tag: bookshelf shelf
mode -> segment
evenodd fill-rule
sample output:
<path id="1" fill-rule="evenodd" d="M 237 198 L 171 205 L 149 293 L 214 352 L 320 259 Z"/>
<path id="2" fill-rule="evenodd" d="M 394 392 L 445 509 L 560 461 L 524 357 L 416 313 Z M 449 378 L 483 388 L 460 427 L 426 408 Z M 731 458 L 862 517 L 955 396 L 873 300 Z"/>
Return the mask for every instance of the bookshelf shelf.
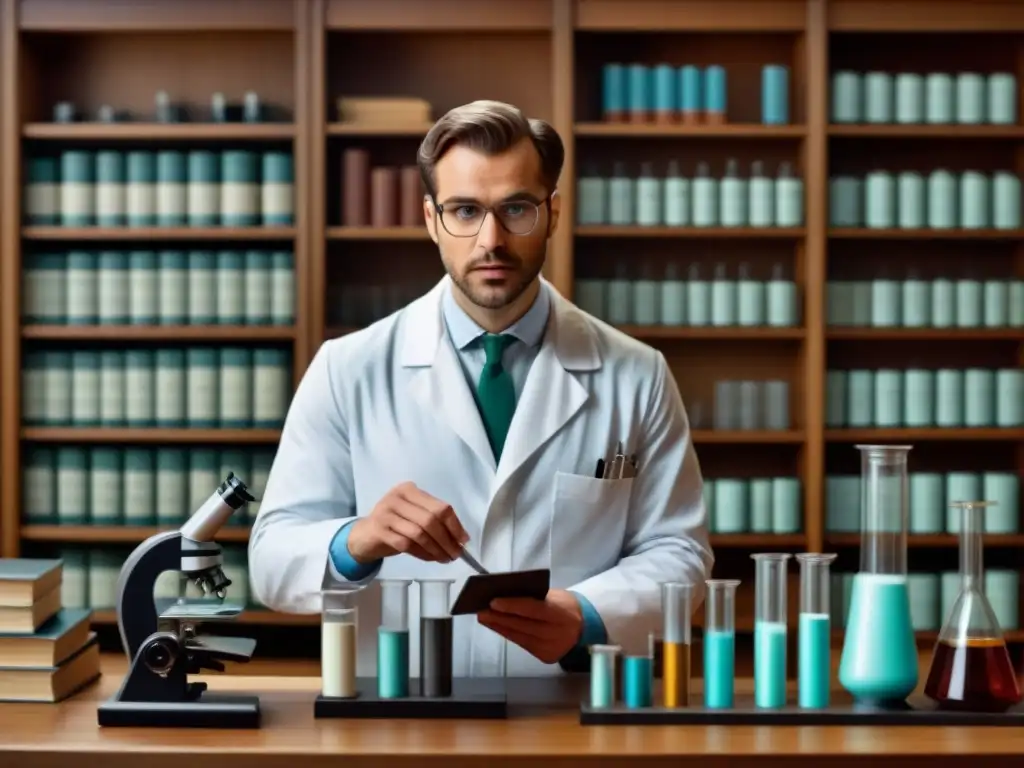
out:
<path id="1" fill-rule="evenodd" d="M 24 440 L 40 443 L 143 444 L 235 444 L 239 445 L 254 444 L 275 444 L 281 435 L 278 430 L 255 429 L 184 429 L 150 428 L 87 428 L 36 427 L 23 429 L 20 434 Z"/>
<path id="2" fill-rule="evenodd" d="M 480 97 L 509 101 L 553 125 L 565 141 L 561 222 L 549 245 L 545 277 L 568 299 L 583 303 L 587 280 L 608 287 L 626 271 L 631 305 L 643 305 L 671 265 L 682 282 L 713 281 L 721 268 L 732 282 L 744 271 L 768 293 L 779 274 L 794 298 L 784 320 L 721 324 L 633 311 L 601 319 L 663 352 L 687 405 L 703 469 L 708 479 L 792 477 L 799 479 L 799 534 L 713 534 L 717 573 L 752 581 L 748 553 L 759 548 L 818 551 L 833 547 L 848 559 L 860 539 L 826 531 L 831 476 L 857 472 L 857 443 L 913 443 L 912 471 L 998 473 L 1024 478 L 1024 426 L 970 428 L 840 429 L 826 426 L 831 371 L 1010 369 L 1024 367 L 1024 329 L 1007 322 L 941 327 L 831 325 L 829 283 L 919 278 L 959 283 L 1024 280 L 1024 227 L 877 228 L 841 226 L 830 209 L 834 177 L 912 171 L 926 179 L 935 168 L 1024 176 L 1024 109 L 1008 124 L 846 123 L 832 113 L 835 72 L 1008 72 L 1024 83 L 1024 10 L 1014 4 L 943 0 L 940 13 L 922 14 L 920 0 L 495 0 L 485 3 L 438 0 L 254 0 L 243 16 L 202 0 L 3 1 L 3 79 L 0 98 L 0 159 L 75 150 L 288 151 L 294 162 L 294 219 L 288 226 L 64 227 L 25 216 L 25 169 L 0 160 L 0 249 L 0 556 L 43 548 L 129 546 L 157 528 L 23 525 L 25 469 L 30 452 L 67 448 L 273 451 L 281 431 L 43 427 L 22 425 L 22 362 L 37 351 L 157 349 L 204 346 L 289 349 L 295 386 L 319 344 L 365 327 L 428 289 L 444 272 L 434 244 L 422 226 L 374 226 L 344 217 L 343 156 L 348 149 L 366 149 L 374 167 L 409 168 L 431 123 L 452 107 Z M 23 273 L 36 253 L 289 251 L 294 255 L 294 320 L 278 325 L 99 325 L 31 324 L 22 318 Z M 802 182 L 802 208 L 794 226 L 650 226 L 583 223 L 624 219 L 582 217 L 581 178 L 593 172 L 606 180 L 620 163 L 634 180 L 648 162 L 662 178 L 673 160 L 691 178 L 702 163 L 719 182 L 732 161 L 746 179 L 758 163 L 773 180 L 789 173 Z M 723 68 L 728 109 L 721 119 L 614 121 L 602 113 L 604 66 L 610 63 Z M 713 430 L 717 385 L 724 381 L 788 384 L 788 429 Z M 356 122 L 337 106 L 342 97 L 420 98 L 430 107 L 428 120 Z M 260 123 L 212 122 L 206 113 L 216 91 L 238 106 L 249 90 L 273 113 Z M 763 66 L 780 64 L 787 73 L 788 114 L 780 123 L 764 119 Z M 954 535 L 911 536 L 915 556 L 943 558 L 957 547 Z M 187 106 L 187 122 L 157 122 L 153 99 L 159 90 Z M 243 619 L 253 625 L 314 626 L 316 619 L 252 610 Z M 114 101 L 134 116 L 127 122 L 99 123 L 96 111 Z M 1022 546 L 1024 533 L 988 537 L 1000 557 Z M 83 117 L 72 123 L 53 123 L 55 104 L 68 100 Z M 230 528 L 223 541 L 240 548 L 247 541 L 248 528 Z M 385 50 L 389 66 L 370 65 Z"/>
<path id="3" fill-rule="evenodd" d="M 22 329 L 22 338 L 29 340 L 68 341 L 101 341 L 108 342 L 163 341 L 240 342 L 270 342 L 293 341 L 296 336 L 296 328 L 283 326 L 226 326 L 214 325 L 192 326 L 121 326 L 117 325 L 103 326 L 92 325 L 72 326 L 24 325 Z"/>

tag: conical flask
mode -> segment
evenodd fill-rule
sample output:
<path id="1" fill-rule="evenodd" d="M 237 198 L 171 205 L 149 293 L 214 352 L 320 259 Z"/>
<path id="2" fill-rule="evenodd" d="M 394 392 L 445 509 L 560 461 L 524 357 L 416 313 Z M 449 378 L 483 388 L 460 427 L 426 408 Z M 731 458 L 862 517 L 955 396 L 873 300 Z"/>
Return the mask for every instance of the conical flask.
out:
<path id="1" fill-rule="evenodd" d="M 968 711 L 1001 712 L 1020 702 L 1021 692 L 999 623 L 983 590 L 983 540 L 985 511 L 993 502 L 955 502 L 951 506 L 960 510 L 962 517 L 959 544 L 960 585 L 958 594 L 937 639 L 924 693 L 942 708 Z"/>
<path id="2" fill-rule="evenodd" d="M 918 654 L 911 618 L 907 581 L 908 488 L 907 459 L 911 446 L 856 446 L 861 453 L 861 568 L 854 578 L 851 600 L 839 670 L 839 681 L 860 706 L 907 708 L 905 699 L 916 687 L 918 680 Z"/>

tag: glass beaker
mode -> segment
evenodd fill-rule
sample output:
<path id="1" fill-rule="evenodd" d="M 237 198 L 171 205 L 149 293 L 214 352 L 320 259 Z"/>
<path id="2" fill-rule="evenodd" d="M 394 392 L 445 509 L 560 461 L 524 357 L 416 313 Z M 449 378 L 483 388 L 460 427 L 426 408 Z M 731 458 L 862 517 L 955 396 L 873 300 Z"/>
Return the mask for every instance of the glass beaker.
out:
<path id="1" fill-rule="evenodd" d="M 787 609 L 787 565 L 792 555 L 786 553 L 760 553 L 751 555 L 756 564 L 755 577 L 754 675 L 755 705 L 760 708 L 775 708 L 784 706 L 786 701 L 788 620 Z"/>
<path id="2" fill-rule="evenodd" d="M 831 624 L 829 599 L 831 588 L 830 567 L 837 554 L 801 553 L 796 555 L 800 568 L 800 608 L 798 630 L 798 705 L 803 708 L 823 708 L 829 706 L 831 674 Z"/>
<path id="3" fill-rule="evenodd" d="M 713 579 L 706 581 L 707 589 L 705 611 L 704 654 L 704 707 L 711 709 L 725 709 L 733 707 L 735 680 L 735 596 L 740 580 Z"/>
<path id="4" fill-rule="evenodd" d="M 383 699 L 404 698 L 409 696 L 409 665 L 410 655 L 408 618 L 409 610 L 409 587 L 412 580 L 400 579 L 381 579 L 381 623 L 378 629 L 377 666 L 378 696 Z"/>
<path id="5" fill-rule="evenodd" d="M 419 581 L 420 599 L 420 638 L 419 659 L 422 697 L 437 698 L 451 696 L 453 669 L 453 618 L 450 612 L 450 589 L 454 579 L 425 579 Z"/>
<path id="6" fill-rule="evenodd" d="M 663 584 L 661 589 L 663 618 L 662 645 L 662 682 L 663 704 L 665 708 L 683 707 L 688 706 L 691 677 L 691 638 L 692 584 L 671 582 Z"/>
<path id="7" fill-rule="evenodd" d="M 918 684 L 918 655 L 911 615 L 907 583 L 908 486 L 907 459 L 911 446 L 858 445 L 861 455 L 861 568 L 854 577 L 839 671 L 839 681 L 860 705 L 906 707 L 905 699 Z"/>
<path id="8" fill-rule="evenodd" d="M 1020 702 L 1021 692 L 999 623 L 984 593 L 983 552 L 984 517 L 991 502 L 955 502 L 950 506 L 960 510 L 962 516 L 959 544 L 960 589 L 937 640 L 924 692 L 942 708 L 968 711 L 1001 712 Z"/>
<path id="9" fill-rule="evenodd" d="M 352 603 L 355 592 L 351 590 L 325 590 L 321 596 L 322 627 L 321 648 L 321 660 L 322 696 L 336 698 L 351 698 L 357 696 L 356 679 L 358 610 Z"/>
<path id="10" fill-rule="evenodd" d="M 590 649 L 591 658 L 590 677 L 590 707 L 596 709 L 604 709 L 611 708 L 617 700 L 616 691 L 616 674 L 618 654 L 622 651 L 619 645 L 592 645 Z"/>

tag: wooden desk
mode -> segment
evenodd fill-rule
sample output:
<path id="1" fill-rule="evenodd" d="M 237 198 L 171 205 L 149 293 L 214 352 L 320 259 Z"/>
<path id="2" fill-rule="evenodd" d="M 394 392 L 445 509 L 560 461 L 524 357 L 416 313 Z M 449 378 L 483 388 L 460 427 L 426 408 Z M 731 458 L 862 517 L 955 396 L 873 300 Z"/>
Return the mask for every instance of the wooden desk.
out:
<path id="1" fill-rule="evenodd" d="M 871 766 L 875 768 L 918 766 L 979 766 L 979 757 L 1010 766 L 1024 755 L 1024 733 L 1012 728 L 752 727 L 582 727 L 569 703 L 505 721 L 372 721 L 314 720 L 311 703 L 319 687 L 319 677 L 269 675 L 271 661 L 252 666 L 253 675 L 234 673 L 207 677 L 211 689 L 257 692 L 262 700 L 263 728 L 257 731 L 99 729 L 95 706 L 118 687 L 125 667 L 120 658 L 105 661 L 103 680 L 71 700 L 58 704 L 0 704 L 0 764 L 6 768 L 234 768 L 300 767 L 389 768 L 476 768 L 592 766 L 738 766 Z M 750 680 L 744 680 L 740 689 L 750 690 Z"/>

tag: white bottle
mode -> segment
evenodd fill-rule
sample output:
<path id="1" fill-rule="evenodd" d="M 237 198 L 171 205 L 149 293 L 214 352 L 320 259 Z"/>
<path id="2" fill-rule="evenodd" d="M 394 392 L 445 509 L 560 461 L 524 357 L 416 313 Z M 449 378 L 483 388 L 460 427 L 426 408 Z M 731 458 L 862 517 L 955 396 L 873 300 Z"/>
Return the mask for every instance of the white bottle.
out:
<path id="1" fill-rule="evenodd" d="M 697 165 L 696 174 L 692 182 L 692 196 L 693 208 L 692 219 L 694 227 L 714 227 L 719 225 L 718 202 L 718 182 L 711 177 L 708 165 L 702 162 Z"/>
<path id="2" fill-rule="evenodd" d="M 649 163 L 643 163 L 641 169 L 641 173 L 636 183 L 636 201 L 635 205 L 637 224 L 641 226 L 657 226 L 662 223 L 662 191 L 661 182 L 654 174 L 653 165 Z"/>
<path id="3" fill-rule="evenodd" d="M 775 226 L 775 191 L 773 181 L 764 174 L 764 165 L 761 161 L 757 161 L 752 164 L 751 174 L 748 184 L 749 201 L 748 206 L 748 218 L 750 226 L 759 228 Z"/>
<path id="4" fill-rule="evenodd" d="M 775 199 L 776 227 L 798 227 L 804 224 L 804 188 L 802 179 L 794 175 L 791 163 L 782 163 L 776 181 Z"/>
<path id="5" fill-rule="evenodd" d="M 668 170 L 663 185 L 663 216 L 666 226 L 681 227 L 688 226 L 690 222 L 690 213 L 692 205 L 691 198 L 690 181 L 681 175 L 678 162 L 672 159 L 668 165 Z"/>
<path id="6" fill-rule="evenodd" d="M 737 162 L 733 159 L 727 161 L 725 175 L 720 184 L 720 196 L 721 226 L 726 227 L 744 227 L 747 222 L 747 212 L 748 194 L 746 181 L 739 177 Z"/>
<path id="7" fill-rule="evenodd" d="M 736 303 L 736 283 L 729 280 L 725 264 L 718 264 L 715 268 L 714 277 L 711 287 L 711 325 L 721 327 L 730 326 L 735 323 Z"/>
<path id="8" fill-rule="evenodd" d="M 627 226 L 634 223 L 634 181 L 628 177 L 624 163 L 615 163 L 613 170 L 613 175 L 609 183 L 609 224 L 617 226 Z"/>

